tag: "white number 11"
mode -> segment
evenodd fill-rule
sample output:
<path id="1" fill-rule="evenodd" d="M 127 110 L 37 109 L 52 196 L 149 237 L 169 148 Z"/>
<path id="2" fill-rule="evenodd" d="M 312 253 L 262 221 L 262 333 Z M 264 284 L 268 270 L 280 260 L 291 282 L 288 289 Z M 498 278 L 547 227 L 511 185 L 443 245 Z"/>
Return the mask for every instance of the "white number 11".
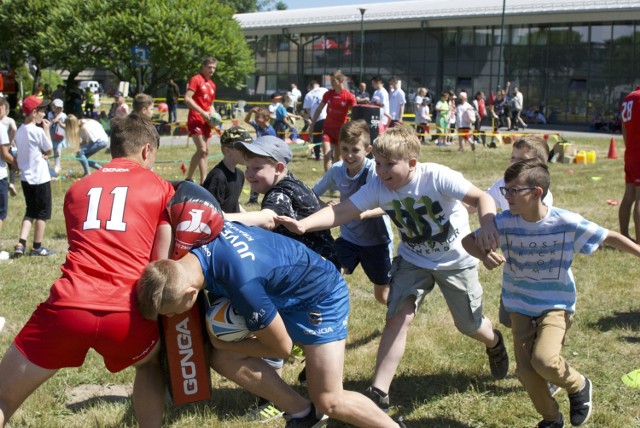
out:
<path id="1" fill-rule="evenodd" d="M 117 187 L 112 190 L 111 194 L 113 195 L 111 209 L 110 218 L 106 221 L 105 230 L 122 231 L 126 231 L 126 224 L 123 220 L 124 215 L 124 211 L 128 189 L 127 187 Z M 101 229 L 101 221 L 98 217 L 98 210 L 101 200 L 103 188 L 91 188 L 88 193 L 89 199 L 87 218 L 83 225 L 83 230 Z"/>

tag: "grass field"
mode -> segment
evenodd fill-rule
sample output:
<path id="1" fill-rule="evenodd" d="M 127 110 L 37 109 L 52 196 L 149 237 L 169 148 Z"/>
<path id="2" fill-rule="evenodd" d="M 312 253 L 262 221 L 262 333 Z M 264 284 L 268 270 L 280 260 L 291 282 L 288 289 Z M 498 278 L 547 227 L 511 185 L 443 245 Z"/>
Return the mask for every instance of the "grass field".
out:
<path id="1" fill-rule="evenodd" d="M 506 380 L 495 381 L 491 378 L 484 350 L 479 344 L 457 333 L 440 292 L 434 291 L 411 327 L 406 353 L 391 388 L 392 414 L 403 415 L 409 427 L 533 427 L 540 420 L 514 373 L 513 365 Z M 589 427 L 640 427 L 640 390 L 627 387 L 620 380 L 622 375 L 640 366 L 640 263 L 636 258 L 605 247 L 592 256 L 578 256 L 573 264 L 578 290 L 578 311 L 563 352 L 572 365 L 592 379 L 594 386 L 594 412 Z M 71 403 L 70 391 L 80 385 L 132 385 L 133 369 L 114 375 L 108 373 L 97 355 L 92 352 L 82 368 L 61 371 L 34 394 L 11 420 L 11 427 L 110 427 L 135 426 L 130 399 L 116 395 Z M 62 204 L 64 192 L 81 172 L 79 164 L 70 158 L 63 158 L 63 171 L 71 170 L 71 176 L 53 183 L 55 209 L 52 221 L 48 225 L 44 244 L 58 251 L 59 255 L 39 259 L 28 257 L 0 262 L 0 315 L 7 318 L 5 329 L 0 335 L 0 354 L 4 352 L 37 303 L 46 299 L 50 285 L 58 276 L 66 248 Z M 596 137 L 571 141 L 576 148 L 597 151 L 597 162 L 593 165 L 550 164 L 555 205 L 576 211 L 605 227 L 617 230 L 617 207 L 608 204 L 606 200 L 621 198 L 623 191 L 623 160 L 606 159 L 609 139 Z M 347 281 L 351 287 L 352 306 L 345 372 L 345 387 L 362 392 L 370 383 L 385 310 L 374 301 L 372 288 L 359 268 Z M 231 427 L 252 426 L 239 418 L 255 399 L 215 373 L 212 380 L 214 397 L 211 401 L 183 407 L 168 406 L 164 424 L 169 427 Z M 512 149 L 508 145 L 492 150 L 480 147 L 476 152 L 457 153 L 456 146 L 443 148 L 424 146 L 422 159 L 447 165 L 461 172 L 480 188 L 487 188 L 503 173 Z M 180 164 L 187 163 L 193 151 L 192 146 L 160 147 L 156 172 L 168 179 L 181 179 Z M 480 278 L 485 290 L 484 313 L 493 320 L 497 320 L 501 273 L 480 268 Z M 24 208 L 21 193 L 10 201 L 9 217 L 0 236 L 0 248 L 12 252 Z M 311 186 L 322 174 L 322 163 L 308 159 L 308 149 L 297 148 L 290 169 Z M 301 366 L 299 362 L 285 365 L 285 379 L 293 385 Z M 567 393 L 561 392 L 558 397 L 563 412 L 568 415 Z M 214 143 L 211 152 L 210 168 L 218 161 L 219 146 Z M 618 153 L 622 157 L 622 141 L 617 139 Z M 503 328 L 507 342 L 511 340 L 511 333 Z M 285 426 L 280 419 L 269 426 Z M 107 161 L 107 155 L 101 154 L 95 157 Z M 331 427 L 344 426 L 332 421 Z M 478 223 L 472 216 L 472 228 Z"/>

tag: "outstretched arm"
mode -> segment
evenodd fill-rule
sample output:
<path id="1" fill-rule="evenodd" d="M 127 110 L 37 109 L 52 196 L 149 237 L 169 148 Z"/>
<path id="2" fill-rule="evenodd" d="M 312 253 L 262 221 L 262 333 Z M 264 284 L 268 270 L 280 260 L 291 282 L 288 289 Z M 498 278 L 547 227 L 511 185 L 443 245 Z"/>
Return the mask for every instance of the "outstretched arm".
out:
<path id="1" fill-rule="evenodd" d="M 258 211 L 254 211 L 239 213 L 225 213 L 225 218 L 226 220 L 239 222 L 249 226 L 258 226 L 270 230 L 274 229 L 276 225 L 276 213 L 270 209 L 264 209 Z"/>
<path id="2" fill-rule="evenodd" d="M 640 247 L 630 239 L 615 231 L 609 230 L 606 238 L 603 243 L 610 246 L 633 255 L 640 258 Z"/>
<path id="3" fill-rule="evenodd" d="M 465 250 L 472 256 L 482 261 L 484 266 L 489 270 L 491 270 L 506 262 L 505 258 L 499 253 L 492 250 L 486 251 L 479 247 L 476 241 L 474 234 L 470 233 L 462 240 L 462 244 Z"/>
<path id="4" fill-rule="evenodd" d="M 277 223 L 282 225 L 292 232 L 298 234 L 302 234 L 309 232 L 329 229 L 343 224 L 350 220 L 358 219 L 361 212 L 349 199 L 336 205 L 328 206 L 301 220 L 297 220 L 284 216 L 280 216 L 276 217 Z"/>
<path id="5" fill-rule="evenodd" d="M 480 247 L 485 250 L 495 250 L 499 242 L 499 235 L 496 228 L 495 223 L 496 207 L 492 197 L 473 185 L 462 200 L 463 203 L 471 206 L 477 209 L 480 226 L 480 230 L 476 238 Z"/>

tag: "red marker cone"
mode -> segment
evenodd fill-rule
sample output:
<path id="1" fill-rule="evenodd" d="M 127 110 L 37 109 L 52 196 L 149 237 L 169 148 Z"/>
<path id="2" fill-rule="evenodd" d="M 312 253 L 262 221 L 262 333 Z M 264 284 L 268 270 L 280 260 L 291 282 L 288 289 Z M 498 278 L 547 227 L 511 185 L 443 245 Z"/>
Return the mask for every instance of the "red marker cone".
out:
<path id="1" fill-rule="evenodd" d="M 618 156 L 615 144 L 615 140 L 614 137 L 611 137 L 609 149 L 607 157 L 609 159 L 618 159 Z"/>

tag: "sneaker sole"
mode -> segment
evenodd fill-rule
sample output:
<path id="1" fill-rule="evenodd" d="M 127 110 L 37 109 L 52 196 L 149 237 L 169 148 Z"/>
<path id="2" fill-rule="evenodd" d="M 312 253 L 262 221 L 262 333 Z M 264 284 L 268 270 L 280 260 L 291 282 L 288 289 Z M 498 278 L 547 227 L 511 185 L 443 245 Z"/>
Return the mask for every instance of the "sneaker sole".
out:
<path id="1" fill-rule="evenodd" d="M 586 424 L 590 418 L 591 415 L 593 411 L 593 403 L 592 399 L 593 391 L 593 386 L 590 380 L 588 380 L 590 384 L 589 395 L 589 402 L 590 404 L 588 413 L 585 419 L 579 424 L 575 424 L 571 423 L 572 426 L 580 426 Z"/>
<path id="2" fill-rule="evenodd" d="M 328 423 L 329 418 L 327 415 L 323 415 L 321 419 L 315 424 L 310 428 L 318 428 L 326 426 Z"/>

